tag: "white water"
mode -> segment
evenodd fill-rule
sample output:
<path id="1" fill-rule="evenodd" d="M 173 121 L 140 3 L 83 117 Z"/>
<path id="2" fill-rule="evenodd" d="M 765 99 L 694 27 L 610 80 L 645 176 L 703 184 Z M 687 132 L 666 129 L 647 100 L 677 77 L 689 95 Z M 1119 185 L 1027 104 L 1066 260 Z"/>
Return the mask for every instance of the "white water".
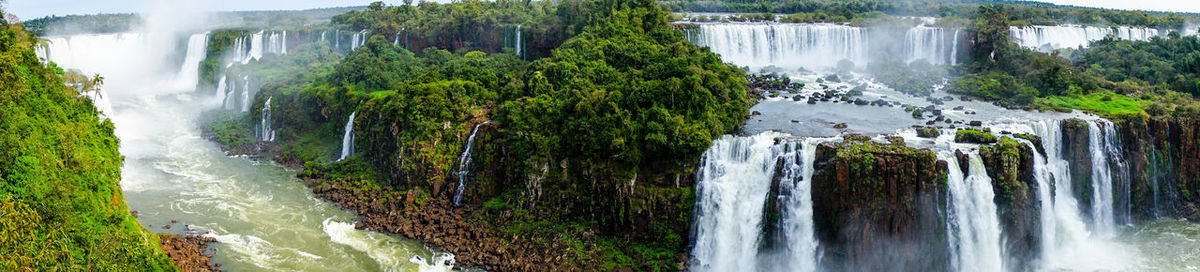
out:
<path id="1" fill-rule="evenodd" d="M 459 206 L 466 184 L 466 180 L 470 172 L 470 165 L 472 161 L 472 155 L 473 145 L 475 138 L 480 126 L 490 123 L 488 120 L 484 122 L 476 125 L 471 132 L 465 145 L 464 150 L 460 155 L 458 161 L 458 169 L 455 174 L 457 177 L 459 182 L 453 200 L 454 206 Z"/>
<path id="2" fill-rule="evenodd" d="M 957 60 L 959 33 L 959 29 L 955 28 L 953 29 L 922 26 L 918 26 L 909 29 L 905 35 L 905 51 L 908 57 L 906 61 L 911 62 L 919 60 L 925 60 L 933 64 L 956 64 Z"/>
<path id="3" fill-rule="evenodd" d="M 351 49 L 349 50 L 353 51 L 360 47 L 364 45 L 368 37 L 367 32 L 367 30 L 363 30 L 359 32 L 354 34 L 353 34 L 351 42 Z"/>
<path id="4" fill-rule="evenodd" d="M 798 151 L 796 143 L 786 142 L 782 144 L 785 153 L 779 157 L 783 161 L 780 178 L 780 204 L 781 222 L 779 231 L 782 238 L 783 248 L 776 257 L 771 260 L 775 263 L 767 263 L 773 271 L 816 271 L 819 258 L 819 244 L 815 237 L 815 229 L 813 219 L 813 209 L 811 187 L 817 144 L 828 139 L 813 138 L 804 140 Z"/>
<path id="5" fill-rule="evenodd" d="M 1005 271 L 1003 264 L 1002 235 L 990 177 L 988 177 L 984 164 L 978 153 L 972 149 L 969 154 L 969 173 L 965 177 L 953 152 L 947 151 L 939 151 L 938 158 L 948 163 L 948 172 L 947 183 L 950 195 L 950 202 L 947 211 L 947 230 L 952 256 L 953 267 L 960 271 Z"/>
<path id="6" fill-rule="evenodd" d="M 811 178 L 811 159 L 802 159 L 809 165 L 797 167 L 795 157 L 797 153 L 794 142 L 775 143 L 776 139 L 787 135 L 773 132 L 744 137 L 724 136 L 714 142 L 712 147 L 704 154 L 697 177 L 694 248 L 691 254 L 691 269 L 697 271 L 746 271 L 765 270 L 812 271 L 816 269 L 817 243 L 812 235 L 811 197 L 808 193 L 808 182 Z M 787 165 L 782 171 L 785 176 L 781 181 L 781 192 L 787 191 L 788 197 L 779 200 L 787 206 L 781 209 L 783 216 L 780 229 L 785 245 L 783 249 L 768 249 L 760 253 L 763 223 L 764 206 L 768 196 L 777 161 L 782 157 Z M 805 142 L 806 153 L 815 142 Z M 807 177 L 797 182 L 796 177 Z"/>
<path id="7" fill-rule="evenodd" d="M 215 101 L 219 101 L 223 106 L 225 102 L 227 91 L 227 76 L 223 73 L 218 82 L 218 85 L 214 93 Z"/>
<path id="8" fill-rule="evenodd" d="M 959 30 L 955 29 L 920 26 L 906 29 L 903 40 L 893 43 L 882 39 L 877 41 L 870 37 L 871 29 L 837 24 L 787 24 L 765 23 L 716 23 L 698 25 L 699 29 L 689 33 L 689 40 L 701 46 L 708 46 L 725 60 L 743 66 L 758 68 L 773 66 L 789 69 L 803 68 L 808 69 L 826 69 L 835 67 L 840 60 L 848 60 L 859 66 L 867 64 L 875 51 L 894 46 L 898 49 L 903 49 L 901 59 L 908 61 L 925 60 L 933 64 L 953 64 L 957 62 Z"/>
<path id="9" fill-rule="evenodd" d="M 173 80 L 180 85 L 175 87 L 179 89 L 185 89 L 195 87 L 199 77 L 199 64 L 206 56 L 208 33 L 193 34 L 189 37 L 187 49 L 184 61 L 180 68 L 175 80 Z"/>
<path id="10" fill-rule="evenodd" d="M 250 82 L 248 74 L 247 76 L 243 76 L 243 82 L 242 95 L 240 103 L 240 108 L 242 112 L 249 112 L 251 104 L 252 104 L 251 97 L 252 96 L 250 88 Z"/>
<path id="11" fill-rule="evenodd" d="M 1147 40 L 1152 37 L 1160 35 L 1158 29 L 1148 28 L 1140 28 L 1123 26 L 1119 27 L 1103 27 L 1068 25 L 1061 25 L 1057 26 L 1043 26 L 1009 27 L 1012 40 L 1022 46 L 1041 51 L 1048 52 L 1057 49 L 1068 48 L 1087 47 L 1090 42 L 1102 39 L 1109 35 L 1113 35 L 1119 39 L 1128 40 Z"/>
<path id="12" fill-rule="evenodd" d="M 260 127 L 259 136 L 261 141 L 271 142 L 275 140 L 275 131 L 271 127 L 271 115 L 272 107 L 271 105 L 272 97 L 268 97 L 261 112 Z"/>
<path id="13" fill-rule="evenodd" d="M 183 52 L 166 52 L 163 48 L 175 48 L 173 34 L 157 33 L 121 33 L 51 38 L 44 55 L 62 67 L 80 69 L 89 74 L 98 73 L 106 78 L 106 88 L 113 107 L 106 111 L 116 126 L 116 134 L 121 141 L 120 151 L 125 157 L 121 181 L 126 201 L 131 209 L 139 211 L 139 220 L 149 231 L 181 234 L 190 230 L 218 239 L 216 260 L 224 269 L 232 271 L 378 271 L 415 270 L 431 267 L 444 271 L 447 267 L 438 263 L 415 264 L 401 261 L 416 256 L 440 261 L 447 256 L 434 254 L 416 242 L 334 224 L 352 221 L 355 216 L 327 202 L 317 199 L 301 181 L 295 178 L 295 170 L 263 162 L 227 156 L 212 143 L 200 136 L 199 115 L 215 105 L 196 101 L 193 95 L 197 81 L 195 76 L 178 76 L 189 70 L 167 60 L 196 51 L 195 45 Z"/>
<path id="14" fill-rule="evenodd" d="M 519 57 L 524 57 L 523 52 L 522 38 L 521 25 L 517 25 L 515 31 L 515 40 L 514 38 L 515 46 L 515 54 Z"/>
<path id="15" fill-rule="evenodd" d="M 699 24 L 699 31 L 689 38 L 698 45 L 709 47 L 726 61 L 735 63 L 740 66 L 761 67 L 775 66 L 785 68 L 798 68 L 817 69 L 834 67 L 839 61 L 845 59 L 860 65 L 868 62 L 868 38 L 865 30 L 857 27 L 829 24 Z"/>
<path id="16" fill-rule="evenodd" d="M 1056 120 L 1035 122 L 1033 126 L 1036 133 L 1041 138 L 1047 157 L 1035 156 L 1034 172 L 1039 188 L 1039 198 L 1042 204 L 1042 243 L 1041 270 L 1068 270 L 1091 271 L 1103 270 L 1116 271 L 1129 267 L 1136 258 L 1137 253 L 1106 238 L 1089 232 L 1087 224 L 1080 214 L 1080 210 L 1071 188 L 1069 167 L 1060 144 L 1063 140 L 1060 122 Z"/>
<path id="17" fill-rule="evenodd" d="M 1092 168 L 1091 174 L 1092 184 L 1092 203 L 1091 208 L 1092 220 L 1092 224 L 1094 231 L 1101 235 L 1110 236 L 1114 235 L 1116 230 L 1116 226 L 1114 218 L 1112 178 L 1109 171 L 1108 156 L 1106 146 L 1106 140 L 1100 127 L 1094 122 L 1088 122 L 1089 142 L 1089 152 L 1091 156 Z"/>
<path id="18" fill-rule="evenodd" d="M 349 117 L 344 127 L 344 134 L 342 142 L 342 149 L 341 154 L 338 160 L 339 161 L 343 160 L 352 155 L 354 155 L 354 141 L 353 126 L 356 114 L 355 110 Z"/>

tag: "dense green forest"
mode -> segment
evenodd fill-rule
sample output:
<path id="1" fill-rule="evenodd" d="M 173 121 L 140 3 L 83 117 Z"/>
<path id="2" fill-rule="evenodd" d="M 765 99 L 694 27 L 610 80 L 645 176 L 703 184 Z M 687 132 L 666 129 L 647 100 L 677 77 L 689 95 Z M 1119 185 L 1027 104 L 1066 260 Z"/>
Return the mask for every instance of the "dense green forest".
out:
<path id="1" fill-rule="evenodd" d="M 473 127 L 488 120 L 497 128 L 478 143 L 478 165 L 491 165 L 474 176 L 477 184 L 467 188 L 472 205 L 488 204 L 488 212 L 473 215 L 484 219 L 506 213 L 505 218 L 529 218 L 491 226 L 495 231 L 530 237 L 560 236 L 563 242 L 587 244 L 574 250 L 587 258 L 570 261 L 579 266 L 665 268 L 675 266 L 675 254 L 684 249 L 693 185 L 662 185 L 659 180 L 691 175 L 697 159 L 716 138 L 741 126 L 751 106 L 743 70 L 723 63 L 715 54 L 691 44 L 670 23 L 670 14 L 652 1 L 603 0 L 522 3 L 471 1 L 442 5 L 428 2 L 415 6 L 386 7 L 377 3 L 363 11 L 333 17 L 333 26 L 346 30 L 366 29 L 372 34 L 364 46 L 339 59 L 325 43 L 304 44 L 286 57 L 270 56 L 246 66 L 235 66 L 230 72 L 267 77 L 250 116 L 258 116 L 262 103 L 270 96 L 280 162 L 305 163 L 306 173 L 328 179 L 360 179 L 394 190 L 407 190 L 447 200 L 453 194 L 455 166 Z M 222 118 L 210 127 L 211 135 L 228 148 L 252 143 L 256 120 L 237 116 Z M 355 111 L 355 156 L 336 163 L 345 118 Z M 519 24 L 528 51 L 519 56 L 504 39 Z M 618 189 L 629 179 L 646 180 L 629 189 Z M 546 171 L 547 166 L 561 163 L 570 171 Z M 663 205 L 671 205 L 678 213 L 656 213 Z M 531 183 L 523 181 L 530 176 L 542 176 Z M 399 34 L 401 46 L 392 46 Z"/>
<path id="2" fill-rule="evenodd" d="M 34 19 L 23 22 L 27 31 L 35 35 L 41 36 L 46 35 L 65 35 L 85 33 L 103 33 L 126 32 L 141 24 L 141 19 L 137 16 L 133 14 L 100 14 L 98 15 L 82 15 L 52 16 Z"/>
<path id="3" fill-rule="evenodd" d="M 1172 32 L 1167 38 L 1155 37 L 1148 41 L 1123 41 L 1110 38 L 1092 43 L 1091 47 L 1070 53 L 1072 61 L 1058 53 L 1048 54 L 1024 48 L 1010 41 L 1008 30 L 1015 12 L 1023 10 L 1009 5 L 985 5 L 979 7 L 970 28 L 971 61 L 960 67 L 962 75 L 950 86 L 950 90 L 1004 102 L 1014 106 L 1044 108 L 1057 110 L 1080 109 L 1104 115 L 1127 114 L 1146 114 L 1146 108 L 1156 115 L 1196 116 L 1200 111 L 1193 97 L 1200 94 L 1197 90 L 1196 37 L 1180 37 L 1179 32 Z"/>
<path id="4" fill-rule="evenodd" d="M 93 88 L 72 88 L 64 85 L 64 75 L 78 80 L 79 74 L 66 72 L 52 64 L 42 64 L 34 52 L 35 38 L 18 25 L 0 20 L 0 148 L 0 270 L 13 271 L 28 269 L 39 271 L 156 271 L 176 269 L 158 245 L 158 237 L 142 228 L 126 207 L 119 184 L 123 157 L 118 152 L 119 141 L 113 133 L 113 123 L 97 116 L 97 112 L 90 99 L 80 94 Z"/>

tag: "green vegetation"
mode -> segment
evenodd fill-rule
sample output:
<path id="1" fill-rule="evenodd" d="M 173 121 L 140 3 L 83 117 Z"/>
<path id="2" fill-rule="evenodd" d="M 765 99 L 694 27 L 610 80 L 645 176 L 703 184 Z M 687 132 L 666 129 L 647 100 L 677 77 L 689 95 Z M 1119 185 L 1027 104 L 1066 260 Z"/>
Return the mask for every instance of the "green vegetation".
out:
<path id="1" fill-rule="evenodd" d="M 97 15 L 82 15 L 52 16 L 34 19 L 22 22 L 27 31 L 37 36 L 50 35 L 67 35 L 85 33 L 105 33 L 126 32 L 141 24 L 140 18 L 134 14 L 101 14 Z"/>
<path id="2" fill-rule="evenodd" d="M 1194 38 L 1186 39 L 1173 34 L 1171 39 L 1156 38 L 1151 41 L 1119 41 L 1108 39 L 1093 43 L 1093 48 L 1072 52 L 1073 62 L 1054 54 L 1045 54 L 1021 47 L 1009 41 L 1008 27 L 1019 23 L 1013 18 L 1025 18 L 1026 8 L 1007 5 L 985 5 L 979 7 L 969 31 L 971 62 L 964 65 L 965 74 L 950 85 L 948 91 L 972 95 L 999 102 L 1006 106 L 1060 110 L 1079 109 L 1106 116 L 1126 114 L 1141 114 L 1193 116 L 1200 112 L 1200 107 L 1190 95 L 1176 91 L 1193 92 L 1194 77 L 1200 69 L 1193 69 L 1189 51 L 1199 44 Z"/>
<path id="3" fill-rule="evenodd" d="M 1104 91 L 1084 95 L 1056 96 L 1043 98 L 1039 98 L 1034 104 L 1049 108 L 1057 109 L 1061 111 L 1069 111 L 1069 109 L 1078 109 L 1099 114 L 1103 116 L 1111 116 L 1123 114 L 1147 114 L 1142 107 L 1153 102 Z"/>
<path id="4" fill-rule="evenodd" d="M 176 269 L 158 245 L 157 236 L 143 229 L 130 214 L 118 185 L 123 158 L 118 152 L 119 141 L 113 133 L 113 123 L 97 116 L 92 102 L 76 90 L 65 85 L 67 73 L 54 65 L 41 63 L 34 52 L 35 37 L 26 33 L 22 27 L 0 20 L 0 154 L 0 271 L 159 271 Z"/>
<path id="5" fill-rule="evenodd" d="M 955 142 L 964 143 L 989 144 L 997 142 L 997 137 L 989 131 L 983 130 L 973 129 L 967 128 L 969 129 L 960 129 L 956 131 L 955 136 Z"/>

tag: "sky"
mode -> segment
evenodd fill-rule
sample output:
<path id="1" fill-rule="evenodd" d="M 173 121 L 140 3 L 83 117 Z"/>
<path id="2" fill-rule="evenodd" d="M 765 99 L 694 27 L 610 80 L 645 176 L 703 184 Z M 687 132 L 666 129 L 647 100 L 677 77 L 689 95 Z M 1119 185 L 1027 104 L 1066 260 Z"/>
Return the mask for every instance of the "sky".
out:
<path id="1" fill-rule="evenodd" d="M 53 15 L 87 14 L 104 13 L 132 13 L 137 12 L 148 6 L 154 1 L 180 1 L 178 0 L 6 0 L 9 2 L 6 10 L 24 20 Z M 331 7 L 358 6 L 366 5 L 376 0 L 205 0 L 209 10 L 218 11 L 243 10 L 292 10 Z M 1122 9 L 1186 12 L 1195 12 L 1200 13 L 1200 1 L 1196 0 L 1042 0 L 1055 4 Z M 391 4 L 403 3 L 401 0 L 387 0 L 383 2 Z"/>

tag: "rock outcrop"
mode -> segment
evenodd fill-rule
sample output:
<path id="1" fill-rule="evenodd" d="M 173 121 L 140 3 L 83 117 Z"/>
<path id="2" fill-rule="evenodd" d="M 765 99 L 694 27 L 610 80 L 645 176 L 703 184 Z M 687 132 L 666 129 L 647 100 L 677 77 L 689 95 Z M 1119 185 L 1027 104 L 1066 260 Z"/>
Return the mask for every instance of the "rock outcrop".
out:
<path id="1" fill-rule="evenodd" d="M 1028 146 L 1008 137 L 1002 137 L 998 143 L 980 148 L 980 156 L 986 166 L 988 176 L 991 178 L 999 217 L 1005 240 L 1004 245 L 1009 258 L 1007 267 L 1022 270 L 1029 268 L 1029 261 L 1035 259 L 1040 248 L 1041 233 L 1040 214 L 1041 203 L 1037 195 L 1037 183 L 1033 176 L 1034 150 Z"/>
<path id="2" fill-rule="evenodd" d="M 947 164 L 938 160 L 932 151 L 925 149 L 920 150 L 900 145 L 853 141 L 849 140 L 843 143 L 823 143 L 818 146 L 812 190 L 816 233 L 824 249 L 823 267 L 832 270 L 893 271 L 941 271 L 948 269 L 949 255 L 944 213 L 947 190 L 946 184 Z"/>

